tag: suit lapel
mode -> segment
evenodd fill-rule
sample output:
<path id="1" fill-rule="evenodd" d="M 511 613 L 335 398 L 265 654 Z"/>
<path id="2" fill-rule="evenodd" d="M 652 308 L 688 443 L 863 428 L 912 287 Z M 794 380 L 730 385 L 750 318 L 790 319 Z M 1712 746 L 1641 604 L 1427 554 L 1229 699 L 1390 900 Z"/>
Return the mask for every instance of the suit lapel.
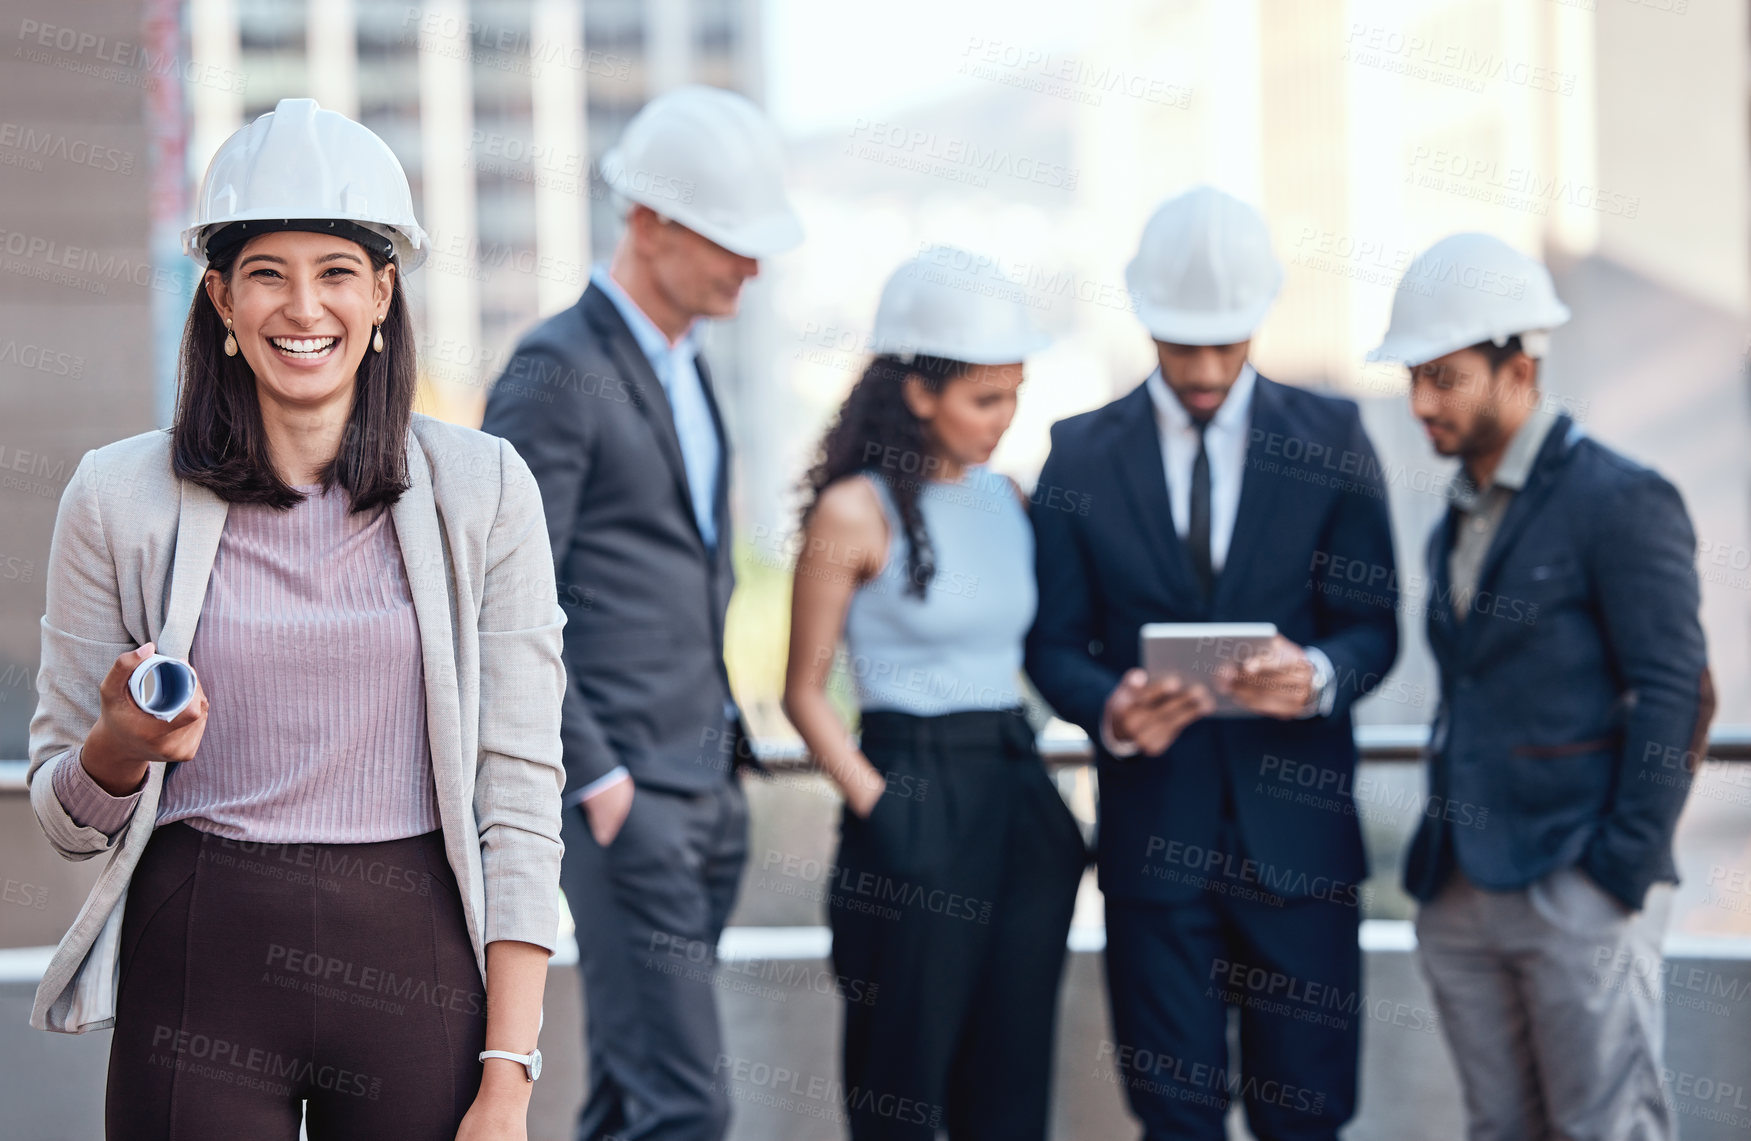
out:
<path id="1" fill-rule="evenodd" d="M 1452 604 L 1452 587 L 1449 564 L 1456 533 L 1455 511 L 1449 508 L 1431 533 L 1427 553 L 1429 588 L 1424 600 L 1426 628 L 1432 652 L 1444 669 L 1450 658 L 1454 642 L 1459 632 Z"/>
<path id="2" fill-rule="evenodd" d="M 587 317 L 608 347 L 623 376 L 628 379 L 633 402 L 648 421 L 661 453 L 668 466 L 686 518 L 698 535 L 682 451 L 667 395 L 644 353 L 612 302 L 601 290 L 592 285 L 583 296 L 588 304 Z"/>
<path id="3" fill-rule="evenodd" d="M 427 711 L 427 726 L 436 788 L 440 805 L 453 801 L 445 791 L 463 780 L 465 759 L 460 756 L 461 725 L 455 643 L 452 618 L 449 553 L 436 503 L 428 460 L 411 428 L 408 435 L 408 466 L 410 487 L 390 509 L 406 572 L 420 636 Z"/>
<path id="4" fill-rule="evenodd" d="M 1283 418 L 1274 383 L 1258 375 L 1255 379 L 1247 427 L 1249 446 L 1243 465 L 1240 496 L 1222 572 L 1217 575 L 1212 594 L 1212 614 L 1224 613 L 1233 603 L 1235 594 L 1250 577 L 1243 569 L 1253 557 L 1268 523 L 1266 516 L 1272 505 L 1274 489 L 1265 482 L 1271 477 L 1251 461 L 1250 441 L 1263 433 L 1290 434 Z M 1237 573 L 1228 573 L 1229 568 L 1237 568 Z"/>
<path id="5" fill-rule="evenodd" d="M 1154 407 L 1145 386 L 1140 385 L 1115 408 L 1118 422 L 1112 456 L 1151 562 L 1159 571 L 1161 588 L 1167 600 L 1180 601 L 1198 598 L 1199 590 L 1189 556 L 1174 529 L 1159 432 Z"/>
<path id="6" fill-rule="evenodd" d="M 1532 519 L 1547 500 L 1556 485 L 1555 472 L 1567 458 L 1571 445 L 1572 420 L 1565 416 L 1552 425 L 1526 482 L 1526 486 L 1514 495 L 1492 540 L 1479 571 L 1477 587 L 1480 592 L 1488 589 L 1506 556 Z"/>
<path id="7" fill-rule="evenodd" d="M 228 513 L 228 503 L 206 487 L 188 480 L 179 480 L 180 490 L 179 516 L 171 577 L 168 585 L 163 624 L 155 638 L 158 653 L 186 660 L 204 603 L 212 567 Z"/>
<path id="8" fill-rule="evenodd" d="M 714 385 L 704 357 L 701 353 L 696 359 L 696 366 L 705 400 L 711 416 L 719 447 L 719 457 L 715 482 L 713 511 L 720 550 L 725 547 L 730 525 L 728 488 L 731 459 L 727 432 L 715 394 Z"/>

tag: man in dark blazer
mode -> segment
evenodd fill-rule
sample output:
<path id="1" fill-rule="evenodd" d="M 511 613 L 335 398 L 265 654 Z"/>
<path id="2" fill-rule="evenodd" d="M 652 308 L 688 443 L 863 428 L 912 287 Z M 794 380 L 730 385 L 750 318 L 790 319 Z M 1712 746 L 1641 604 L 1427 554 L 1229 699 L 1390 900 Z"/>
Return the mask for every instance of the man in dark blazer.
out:
<path id="1" fill-rule="evenodd" d="M 801 232 L 782 192 L 777 135 L 752 103 L 727 91 L 695 87 L 670 92 L 642 109 L 603 164 L 603 176 L 625 208 L 625 231 L 609 266 L 597 266 L 580 301 L 527 334 L 490 395 L 483 427 L 512 441 L 540 482 L 564 611 L 568 686 L 561 723 L 566 767 L 563 886 L 575 923 L 585 993 L 590 1086 L 577 1137 L 714 1141 L 728 1128 L 728 1101 L 715 1076 L 721 1048 L 713 982 L 717 941 L 731 909 L 746 854 L 746 807 L 735 769 L 753 761 L 723 661 L 723 624 L 733 584 L 728 488 L 729 447 L 707 368 L 694 340 L 697 320 L 734 314 L 741 286 L 764 257 L 796 244 Z"/>
<path id="2" fill-rule="evenodd" d="M 1681 496 L 1667 480 L 1588 438 L 1568 416 L 1556 414 L 1539 394 L 1539 366 L 1550 330 L 1569 318 L 1543 266 L 1488 235 L 1460 234 L 1441 241 L 1412 265 L 1399 289 L 1387 338 L 1373 356 L 1410 365 L 1412 407 L 1439 453 L 1461 459 L 1448 511 L 1429 541 L 1427 628 L 1442 683 L 1430 750 L 1430 805 L 1409 851 L 1405 885 L 1422 903 L 1417 924 L 1419 954 L 1463 1080 L 1471 1137 L 1672 1138 L 1676 1130 L 1661 1088 L 1661 940 L 1675 868 L 1671 842 L 1714 707 L 1701 627 L 1694 536 Z"/>
<path id="3" fill-rule="evenodd" d="M 1354 1109 L 1360 1034 L 1359 886 L 1367 871 L 1351 792 L 1356 756 L 1349 710 L 1391 668 L 1397 648 L 1394 558 L 1383 479 L 1355 404 L 1267 381 L 1246 362 L 1249 342 L 1282 281 L 1262 217 L 1228 195 L 1202 188 L 1167 202 L 1151 220 L 1127 276 L 1160 366 L 1139 388 L 1101 409 L 1058 423 L 1034 499 L 1040 610 L 1027 644 L 1027 670 L 1043 697 L 1097 742 L 1100 792 L 1099 876 L 1106 899 L 1108 981 L 1115 1040 L 1102 1047 L 1149 1139 L 1225 1137 L 1224 1113 L 1232 1096 L 1242 1099 L 1257 1138 L 1333 1138 Z M 1280 636 L 1258 654 L 1234 647 L 1217 678 L 1149 679 L 1140 668 L 1139 629 L 1148 622 L 1274 622 Z M 1256 717 L 1211 717 L 1213 690 L 1226 689 Z M 1228 1007 L 1241 1009 L 1239 1065 L 1227 1058 Z M 1325 570 L 1334 563 L 1364 571 L 1329 590 Z"/>

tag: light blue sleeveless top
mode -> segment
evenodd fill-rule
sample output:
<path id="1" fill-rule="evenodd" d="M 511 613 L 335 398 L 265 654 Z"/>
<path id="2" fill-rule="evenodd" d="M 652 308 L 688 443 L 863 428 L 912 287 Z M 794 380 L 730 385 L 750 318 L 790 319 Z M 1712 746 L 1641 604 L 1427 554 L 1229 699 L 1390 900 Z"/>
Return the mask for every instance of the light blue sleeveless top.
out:
<path id="1" fill-rule="evenodd" d="M 1010 481 L 983 466 L 969 467 L 961 483 L 924 481 L 918 502 L 934 555 L 935 573 L 922 599 L 908 592 L 906 533 L 885 477 L 868 472 L 888 519 L 889 543 L 884 569 L 855 593 L 849 605 L 845 633 L 847 665 L 862 710 L 888 710 L 930 716 L 959 711 L 1001 709 L 1020 706 L 1023 640 L 1034 618 L 1037 602 L 1032 528 Z"/>

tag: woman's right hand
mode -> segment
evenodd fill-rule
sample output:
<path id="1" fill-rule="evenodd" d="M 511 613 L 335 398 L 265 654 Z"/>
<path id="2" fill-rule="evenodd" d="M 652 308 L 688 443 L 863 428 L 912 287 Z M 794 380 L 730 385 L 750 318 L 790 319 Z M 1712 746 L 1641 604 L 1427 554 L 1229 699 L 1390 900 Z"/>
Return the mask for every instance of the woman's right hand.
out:
<path id="1" fill-rule="evenodd" d="M 140 787 L 150 762 L 188 761 L 194 757 L 207 722 L 208 701 L 197 677 L 195 696 L 186 709 L 170 722 L 161 721 L 137 707 L 129 691 L 128 680 L 136 667 L 155 652 L 155 643 L 149 643 L 118 656 L 100 686 L 101 709 L 98 721 L 87 736 L 81 755 L 81 764 L 102 789 L 117 797 L 127 795 Z"/>
<path id="2" fill-rule="evenodd" d="M 885 792 L 886 782 L 884 775 L 873 766 L 865 762 L 858 774 L 841 790 L 846 803 L 859 819 L 867 819 Z"/>

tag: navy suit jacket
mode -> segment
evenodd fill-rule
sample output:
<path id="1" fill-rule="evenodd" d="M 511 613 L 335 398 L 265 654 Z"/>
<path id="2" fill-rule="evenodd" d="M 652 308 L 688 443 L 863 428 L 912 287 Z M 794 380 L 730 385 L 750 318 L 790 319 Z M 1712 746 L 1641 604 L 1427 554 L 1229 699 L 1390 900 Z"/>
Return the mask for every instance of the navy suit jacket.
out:
<path id="1" fill-rule="evenodd" d="M 709 787 L 751 758 L 738 716 L 725 715 L 732 696 L 723 659 L 723 622 L 734 583 L 728 498 L 729 450 L 703 358 L 698 371 L 722 446 L 715 507 L 717 544 L 706 546 L 694 513 L 679 441 L 663 386 L 610 298 L 592 285 L 574 306 L 541 322 L 523 338 L 488 398 L 482 429 L 511 441 L 539 483 L 553 550 L 560 603 L 566 614 L 564 655 L 569 675 L 561 725 L 568 794 L 623 763 L 638 783 L 688 791 Z"/>
<path id="2" fill-rule="evenodd" d="M 1261 379 L 1255 387 L 1241 500 L 1225 565 L 1206 604 L 1173 523 L 1154 408 L 1143 385 L 1103 408 L 1057 423 L 1034 500 L 1040 609 L 1027 641 L 1026 669 L 1042 696 L 1097 743 L 1101 808 L 1098 858 L 1102 890 L 1111 898 L 1170 902 L 1190 898 L 1210 883 L 1231 894 L 1259 891 L 1291 898 L 1322 897 L 1352 903 L 1367 869 L 1350 790 L 1357 756 L 1349 711 L 1355 699 L 1377 687 L 1397 655 L 1396 574 L 1384 480 L 1355 404 Z M 1294 643 L 1322 648 L 1335 667 L 1336 703 L 1329 716 L 1300 720 L 1206 719 L 1195 723 L 1161 756 L 1115 759 L 1098 744 L 1104 703 L 1124 672 L 1140 663 L 1140 626 L 1159 621 L 1269 621 Z M 1240 853 L 1232 853 L 1222 834 L 1223 780 L 1231 786 Z"/>
<path id="3" fill-rule="evenodd" d="M 1671 841 L 1715 704 L 1700 623 L 1694 535 L 1681 496 L 1668 481 L 1587 437 L 1565 416 L 1552 427 L 1521 491 L 1516 494 L 1485 557 L 1475 597 L 1462 623 L 1454 618 L 1448 569 L 1457 516 L 1451 511 L 1430 539 L 1429 639 L 1441 673 L 1441 700 L 1430 751 L 1430 804 L 1408 856 L 1405 885 L 1418 899 L 1431 900 L 1457 865 L 1472 882 L 1491 890 L 1519 889 L 1555 870 L 1576 864 L 1629 908 L 1639 908 L 1653 882 L 1677 879 Z"/>

